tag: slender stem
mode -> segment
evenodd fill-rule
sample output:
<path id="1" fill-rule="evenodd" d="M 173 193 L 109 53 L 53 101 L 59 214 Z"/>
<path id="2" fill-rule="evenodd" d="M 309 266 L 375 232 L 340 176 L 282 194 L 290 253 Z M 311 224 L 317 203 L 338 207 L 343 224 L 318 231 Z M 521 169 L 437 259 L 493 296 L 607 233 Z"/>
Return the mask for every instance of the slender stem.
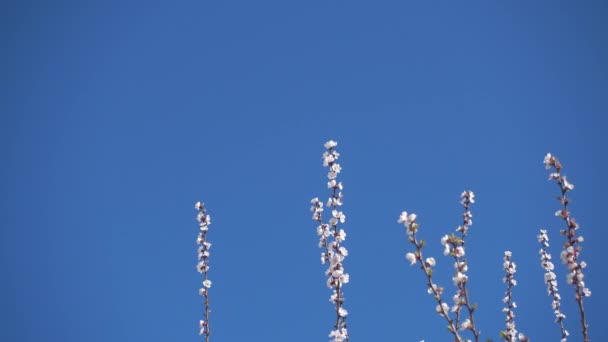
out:
<path id="1" fill-rule="evenodd" d="M 210 324 L 209 314 L 210 314 L 209 304 L 209 300 L 208 289 L 206 289 L 205 292 L 205 320 L 207 325 L 206 327 L 206 331 L 205 342 L 209 342 L 211 333 Z M 205 279 L 206 280 L 208 280 L 208 273 L 207 269 L 204 273 Z"/>

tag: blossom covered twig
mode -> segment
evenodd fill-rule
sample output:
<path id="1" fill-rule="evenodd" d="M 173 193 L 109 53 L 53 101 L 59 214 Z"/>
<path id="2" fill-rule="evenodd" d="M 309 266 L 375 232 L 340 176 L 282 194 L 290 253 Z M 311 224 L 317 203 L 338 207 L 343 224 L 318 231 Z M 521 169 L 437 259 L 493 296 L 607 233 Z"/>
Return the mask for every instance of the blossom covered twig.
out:
<path id="1" fill-rule="evenodd" d="M 432 257 L 424 258 L 422 251 L 425 244 L 425 240 L 418 240 L 416 235 L 420 225 L 416 221 L 417 216 L 413 213 L 409 214 L 405 210 L 399 217 L 398 222 L 406 227 L 406 232 L 408 236 L 408 241 L 415 246 L 416 252 L 407 252 L 406 259 L 413 265 L 419 262 L 420 268 L 425 275 L 427 284 L 427 292 L 432 295 L 437 303 L 436 312 L 446 320 L 448 324 L 448 329 L 454 337 L 454 341 L 461 342 L 464 341 L 459 334 L 456 322 L 449 316 L 449 305 L 442 300 L 443 288 L 434 283 L 432 278 L 433 272 L 433 268 L 436 264 L 436 260 Z"/>
<path id="2" fill-rule="evenodd" d="M 199 334 L 205 336 L 205 342 L 209 342 L 209 340 L 211 333 L 209 322 L 209 316 L 210 312 L 209 305 L 209 290 L 212 283 L 210 279 L 208 278 L 210 249 L 211 245 L 207 240 L 208 227 L 211 223 L 211 217 L 207 214 L 206 209 L 203 203 L 199 201 L 195 203 L 195 209 L 199 211 L 196 218 L 199 223 L 200 232 L 198 234 L 196 242 L 198 246 L 198 256 L 197 271 L 203 275 L 202 287 L 199 289 L 199 293 L 204 299 L 205 311 L 204 316 L 204 320 L 200 320 L 199 325 Z"/>
<path id="3" fill-rule="evenodd" d="M 465 242 L 470 225 L 472 225 L 472 214 L 470 210 L 471 204 L 475 203 L 475 194 L 471 191 L 464 191 L 461 195 L 461 203 L 464 209 L 463 216 L 463 224 L 457 227 L 456 231 L 460 233 L 460 236 L 452 235 L 446 235 L 440 240 L 444 247 L 444 255 L 451 255 L 454 260 L 455 273 L 452 279 L 457 290 L 453 298 L 454 304 L 451 311 L 455 313 L 455 326 L 460 330 L 470 330 L 474 336 L 476 342 L 479 341 L 480 331 L 476 328 L 473 314 L 476 309 L 476 305 L 471 304 L 469 297 L 470 297 L 467 287 L 468 277 L 466 273 L 468 270 L 468 264 L 465 255 Z M 461 310 L 464 306 L 467 310 L 468 318 L 461 322 Z"/>
<path id="4" fill-rule="evenodd" d="M 506 329 L 501 332 L 501 337 L 508 342 L 515 342 L 519 341 L 524 342 L 528 342 L 528 338 L 523 334 L 518 332 L 516 328 L 514 308 L 517 308 L 517 304 L 513 300 L 512 291 L 513 287 L 517 285 L 517 281 L 513 278 L 516 271 L 516 264 L 511 259 L 513 254 L 509 251 L 504 251 L 503 267 L 505 274 L 503 282 L 507 284 L 507 290 L 503 299 L 505 306 L 502 311 L 506 313 Z"/>
<path id="5" fill-rule="evenodd" d="M 345 231 L 338 225 L 345 223 L 346 215 L 338 209 L 342 206 L 342 196 L 343 184 L 336 180 L 342 169 L 336 161 L 340 155 L 335 149 L 337 145 L 336 141 L 330 140 L 324 144 L 326 150 L 323 155 L 323 165 L 329 169 L 327 176 L 329 180 L 326 186 L 332 191 L 326 206 L 331 210 L 332 215 L 327 224 L 323 222 L 324 203 L 316 197 L 311 200 L 313 216 L 313 220 L 318 222 L 317 232 L 319 236 L 319 247 L 323 249 L 321 256 L 321 264 L 330 263 L 325 273 L 328 277 L 327 286 L 333 291 L 329 301 L 335 304 L 336 320 L 333 329 L 328 336 L 335 342 L 348 342 L 349 338 L 346 319 L 348 312 L 344 307 L 343 285 L 349 282 L 350 277 L 344 270 L 343 262 L 348 253 L 347 249 L 341 245 L 346 237 Z"/>
<path id="6" fill-rule="evenodd" d="M 542 246 L 539 252 L 541 256 L 541 267 L 545 270 L 544 281 L 547 286 L 548 295 L 552 297 L 552 304 L 551 304 L 555 317 L 556 317 L 555 322 L 559 325 L 561 334 L 561 342 L 566 342 L 569 333 L 565 328 L 564 320 L 566 317 L 561 311 L 561 297 L 558 291 L 556 275 L 553 271 L 554 269 L 554 265 L 551 260 L 551 255 L 548 251 L 549 244 L 549 240 L 546 229 L 541 229 L 538 239 Z"/>
<path id="7" fill-rule="evenodd" d="M 559 160 L 554 156 L 549 153 L 544 157 L 544 162 L 546 169 L 553 169 L 549 176 L 549 180 L 555 180 L 559 187 L 561 193 L 558 199 L 563 207 L 554 214 L 565 222 L 567 228 L 560 230 L 561 234 L 565 236 L 567 240 L 560 255 L 562 262 L 568 267 L 567 283 L 572 285 L 575 290 L 575 299 L 578 304 L 584 342 L 589 342 L 588 330 L 588 326 L 585 313 L 583 299 L 591 296 L 591 291 L 585 286 L 583 270 L 587 265 L 585 261 L 579 261 L 581 249 L 581 244 L 584 240 L 583 236 L 576 232 L 580 229 L 579 225 L 571 215 L 568 207 L 570 200 L 565 194 L 574 189 L 574 185 L 568 181 L 566 177 L 561 174 L 563 167 Z"/>

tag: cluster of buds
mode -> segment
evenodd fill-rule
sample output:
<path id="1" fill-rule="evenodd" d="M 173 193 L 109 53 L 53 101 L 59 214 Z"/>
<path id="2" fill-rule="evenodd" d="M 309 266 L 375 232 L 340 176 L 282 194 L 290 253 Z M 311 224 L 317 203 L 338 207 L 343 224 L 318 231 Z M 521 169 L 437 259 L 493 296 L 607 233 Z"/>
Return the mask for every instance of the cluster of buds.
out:
<path id="1" fill-rule="evenodd" d="M 196 242 L 198 246 L 198 262 L 196 268 L 199 273 L 203 274 L 203 279 L 201 288 L 199 289 L 199 293 L 204 299 L 205 310 L 204 319 L 199 321 L 199 334 L 205 336 L 205 341 L 209 341 L 210 332 L 209 321 L 209 316 L 210 312 L 209 305 L 209 293 L 208 293 L 212 283 L 208 278 L 210 249 L 212 244 L 207 241 L 207 234 L 211 221 L 211 217 L 207 214 L 206 209 L 203 203 L 199 201 L 195 203 L 195 208 L 198 212 L 197 217 L 196 218 L 199 224 L 200 231 L 197 237 Z"/>
<path id="2" fill-rule="evenodd" d="M 516 264 L 511 260 L 512 254 L 510 251 L 504 251 L 503 270 L 505 271 L 505 275 L 503 278 L 503 282 L 507 284 L 507 290 L 503 299 L 506 306 L 501 310 L 506 314 L 506 329 L 501 332 L 501 336 L 505 341 L 512 342 L 529 342 L 528 338 L 522 333 L 518 333 L 515 322 L 515 316 L 514 309 L 517 308 L 517 304 L 513 299 L 512 293 L 513 287 L 517 285 L 517 281 L 513 278 L 516 271 Z"/>
<path id="3" fill-rule="evenodd" d="M 556 318 L 555 321 L 560 327 L 561 333 L 561 342 L 566 342 L 569 335 L 569 332 L 565 329 L 564 320 L 566 317 L 561 311 L 561 297 L 558 291 L 556 275 L 553 271 L 555 266 L 551 260 L 551 255 L 548 251 L 549 245 L 549 239 L 546 230 L 541 229 L 537 239 L 541 244 L 541 248 L 539 252 L 541 256 L 541 267 L 545 270 L 544 281 L 547 286 L 547 292 L 550 297 L 552 297 L 552 303 L 551 305 Z"/>
<path id="4" fill-rule="evenodd" d="M 432 257 L 424 258 L 422 250 L 426 241 L 417 239 L 417 233 L 419 229 L 419 225 L 416 221 L 417 215 L 413 213 L 409 214 L 404 210 L 398 218 L 398 223 L 405 225 L 408 240 L 415 248 L 415 252 L 408 252 L 405 257 L 412 265 L 419 263 L 421 269 L 425 275 L 427 284 L 427 292 L 432 295 L 437 303 L 436 312 L 446 320 L 448 324 L 448 329 L 452 334 L 456 342 L 462 342 L 463 340 L 458 332 L 458 326 L 454 320 L 450 317 L 450 309 L 447 303 L 443 301 L 442 296 L 444 289 L 440 286 L 433 282 L 433 269 L 436 265 L 436 260 Z"/>
<path id="5" fill-rule="evenodd" d="M 558 198 L 561 204 L 560 210 L 556 211 L 555 215 L 565 221 L 566 227 L 559 232 L 567 238 L 560 256 L 562 261 L 568 269 L 567 282 L 573 286 L 575 290 L 575 298 L 578 304 L 579 310 L 581 317 L 583 338 L 585 342 L 589 341 L 588 334 L 588 325 L 586 321 L 583 298 L 591 296 L 591 291 L 585 285 L 583 270 L 587 265 L 585 261 L 580 261 L 581 244 L 584 240 L 583 236 L 577 233 L 580 227 L 576 220 L 572 217 L 568 207 L 570 200 L 567 196 L 567 192 L 574 190 L 574 185 L 568 181 L 566 177 L 561 174 L 563 167 L 559 160 L 554 156 L 549 153 L 544 157 L 544 163 L 547 170 L 552 170 L 548 180 L 554 180 L 559 187 L 561 193 Z"/>
<path id="6" fill-rule="evenodd" d="M 341 171 L 341 166 L 337 162 L 340 155 L 335 149 L 337 145 L 336 141 L 331 140 L 324 144 L 326 150 L 323 155 L 323 165 L 329 169 L 327 176 L 329 180 L 327 185 L 331 192 L 326 205 L 331 211 L 331 217 L 327 223 L 323 222 L 324 203 L 316 197 L 311 202 L 312 219 L 318 223 L 317 232 L 319 236 L 319 246 L 322 250 L 321 259 L 322 264 L 328 263 L 328 267 L 325 273 L 327 277 L 327 286 L 333 291 L 329 301 L 335 305 L 336 319 L 333 329 L 329 335 L 334 342 L 349 341 L 346 319 L 348 312 L 343 305 L 344 301 L 343 286 L 349 282 L 349 274 L 345 273 L 343 262 L 349 251 L 342 244 L 346 237 L 346 233 L 339 225 L 345 223 L 346 217 L 344 213 L 338 209 L 342 206 L 343 184 L 336 179 Z"/>

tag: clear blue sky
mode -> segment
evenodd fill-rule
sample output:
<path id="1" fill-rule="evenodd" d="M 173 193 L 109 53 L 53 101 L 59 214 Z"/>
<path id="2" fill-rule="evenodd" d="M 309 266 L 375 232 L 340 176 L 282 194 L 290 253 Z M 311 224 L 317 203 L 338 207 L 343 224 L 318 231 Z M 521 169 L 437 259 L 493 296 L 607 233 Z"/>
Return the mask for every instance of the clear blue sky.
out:
<path id="1" fill-rule="evenodd" d="M 450 338 L 417 269 L 408 267 L 405 229 L 395 223 L 401 210 L 416 211 L 430 252 L 438 261 L 437 279 L 451 296 L 451 262 L 441 255 L 440 236 L 454 230 L 460 221 L 459 193 L 470 188 L 477 196 L 468 246 L 471 297 L 480 304 L 477 319 L 483 337 L 496 338 L 503 325 L 501 257 L 508 248 L 519 267 L 516 295 L 518 327 L 537 341 L 558 340 L 538 261 L 536 233 L 546 226 L 558 255 L 560 221 L 555 218 L 557 187 L 549 182 L 541 160 L 548 151 L 558 155 L 574 185 L 572 209 L 586 239 L 582 258 L 588 262 L 587 283 L 594 294 L 587 303 L 592 341 L 608 340 L 604 319 L 608 304 L 605 245 L 608 236 L 603 215 L 606 205 L 606 114 L 608 110 L 608 6 L 605 1 L 312 1 L 198 1 L 37 1 L 4 2 L 1 6 L 0 179 L 0 341 L 196 341 L 203 306 L 197 293 L 195 200 L 205 201 L 214 220 L 208 237 L 213 244 L 211 266 L 214 341 L 325 341 L 333 318 L 308 203 L 312 197 L 327 197 L 325 171 L 321 165 L 322 143 L 331 138 L 338 141 L 342 159 L 349 255 L 345 265 L 352 281 L 345 289 L 352 341 L 446 341 Z M 579 329 L 572 300 L 566 300 L 567 326 L 575 336 Z M 560 267 L 560 289 L 565 300 L 573 296 Z"/>

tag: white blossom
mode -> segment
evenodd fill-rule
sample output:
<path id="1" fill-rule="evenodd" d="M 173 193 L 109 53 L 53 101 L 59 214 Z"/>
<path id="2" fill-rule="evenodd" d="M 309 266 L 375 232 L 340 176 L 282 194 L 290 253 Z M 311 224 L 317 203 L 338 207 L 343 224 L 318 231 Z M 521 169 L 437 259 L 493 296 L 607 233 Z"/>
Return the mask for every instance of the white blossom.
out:
<path id="1" fill-rule="evenodd" d="M 416 262 L 416 257 L 414 253 L 408 253 L 406 254 L 406 258 L 410 263 L 410 265 L 414 265 Z"/>
<path id="2" fill-rule="evenodd" d="M 414 223 L 417 217 L 417 215 L 413 213 L 408 215 L 409 214 L 405 211 L 403 211 L 400 216 L 398 220 L 398 223 L 403 224 L 407 227 L 413 223 Z"/>
<path id="3" fill-rule="evenodd" d="M 546 169 L 549 169 L 554 165 L 555 159 L 551 154 L 552 153 L 547 153 L 547 154 L 544 158 L 544 162 Z"/>
<path id="4" fill-rule="evenodd" d="M 333 140 L 331 140 L 327 141 L 324 145 L 324 146 L 326 149 L 330 149 L 335 147 L 337 146 L 337 142 Z"/>
<path id="5" fill-rule="evenodd" d="M 440 304 L 442 305 L 437 305 L 436 308 L 436 312 L 442 315 L 445 311 L 447 313 L 449 310 L 449 306 L 445 303 L 444 302 Z"/>
<path id="6" fill-rule="evenodd" d="M 462 322 L 460 326 L 460 330 L 465 330 L 473 328 L 471 322 L 469 318 L 467 318 Z"/>

